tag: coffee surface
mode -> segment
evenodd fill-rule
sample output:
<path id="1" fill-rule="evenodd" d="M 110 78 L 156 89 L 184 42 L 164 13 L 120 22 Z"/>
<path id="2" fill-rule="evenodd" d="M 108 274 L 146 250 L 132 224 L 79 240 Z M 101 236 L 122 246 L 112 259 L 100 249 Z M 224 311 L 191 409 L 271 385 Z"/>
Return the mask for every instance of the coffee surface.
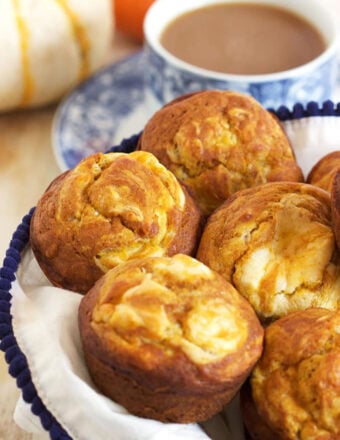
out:
<path id="1" fill-rule="evenodd" d="M 283 8 L 266 5 L 242 3 L 232 3 L 228 4 L 216 4 L 194 10 L 180 16 L 170 22 L 163 32 L 160 41 L 164 48 L 178 58 L 191 64 L 213 71 L 234 74 L 267 74 L 286 70 L 300 66 L 314 59 L 325 50 L 326 44 L 322 36 L 316 28 L 303 18 Z"/>

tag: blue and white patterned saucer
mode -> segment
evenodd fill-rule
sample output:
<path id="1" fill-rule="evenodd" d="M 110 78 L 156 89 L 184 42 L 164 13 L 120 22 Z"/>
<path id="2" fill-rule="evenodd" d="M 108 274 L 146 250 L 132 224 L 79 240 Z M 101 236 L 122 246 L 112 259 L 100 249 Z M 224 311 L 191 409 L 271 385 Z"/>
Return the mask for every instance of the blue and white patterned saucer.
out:
<path id="1" fill-rule="evenodd" d="M 105 151 L 114 145 L 120 143 L 122 139 L 140 131 L 151 115 L 145 107 L 144 98 L 143 61 L 143 51 L 139 51 L 125 59 L 102 69 L 70 93 L 59 106 L 54 119 L 52 133 L 52 145 L 57 162 L 62 171 L 73 167 L 82 159 L 92 153 Z"/>
<path id="2" fill-rule="evenodd" d="M 152 116 L 152 111 L 148 108 L 144 91 L 144 84 L 145 52 L 142 50 L 114 64 L 107 66 L 72 91 L 61 103 L 55 115 L 52 132 L 52 144 L 57 163 L 62 171 L 73 167 L 83 158 L 93 153 L 106 151 L 115 145 L 120 144 L 123 139 L 140 132 L 147 121 Z M 340 70 L 339 68 L 338 87 L 333 97 L 334 102 L 340 102 Z"/>

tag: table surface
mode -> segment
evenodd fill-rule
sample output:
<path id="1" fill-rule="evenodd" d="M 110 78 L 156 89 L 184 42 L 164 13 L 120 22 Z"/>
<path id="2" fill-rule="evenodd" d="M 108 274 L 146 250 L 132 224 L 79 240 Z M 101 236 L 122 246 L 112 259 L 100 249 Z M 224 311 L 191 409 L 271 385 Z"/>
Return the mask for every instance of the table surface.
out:
<path id="1" fill-rule="evenodd" d="M 21 111 L 0 115 L 0 213 L 1 223 L 0 246 L 0 266 L 1 264 L 12 233 L 23 217 L 31 207 L 35 205 L 41 194 L 54 177 L 60 173 L 51 145 L 51 128 L 54 115 L 58 104 L 40 109 Z M 41 436 L 29 434 L 19 429 L 13 421 L 13 414 L 16 402 L 19 396 L 19 391 L 16 387 L 15 381 L 8 375 L 8 367 L 0 350 L 0 440 L 41 440 Z M 142 47 L 116 31 L 107 63 L 115 62 Z M 340 21 L 340 0 L 321 0 L 330 5 L 338 16 Z"/>
<path id="2" fill-rule="evenodd" d="M 58 104 L 40 109 L 14 112 L 0 115 L 0 213 L 1 223 L 0 246 L 0 267 L 11 236 L 22 218 L 37 201 L 43 191 L 54 177 L 60 173 L 51 145 L 51 128 L 54 115 Z M 8 373 L 8 367 L 4 359 L 4 354 L 0 350 L 0 440 L 39 440 L 41 436 L 28 434 L 17 427 L 13 421 L 13 413 L 19 393 L 14 380 Z M 112 43 L 112 47 L 107 59 L 107 63 L 118 61 L 134 51 L 140 50 L 141 46 L 116 31 Z"/>

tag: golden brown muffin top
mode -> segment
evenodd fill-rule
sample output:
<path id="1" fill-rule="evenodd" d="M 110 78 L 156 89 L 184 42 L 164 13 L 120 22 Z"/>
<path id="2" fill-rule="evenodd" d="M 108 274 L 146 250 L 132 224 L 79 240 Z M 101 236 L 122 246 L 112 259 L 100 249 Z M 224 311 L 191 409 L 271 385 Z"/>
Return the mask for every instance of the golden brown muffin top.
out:
<path id="1" fill-rule="evenodd" d="M 129 154 L 122 153 L 94 154 L 84 159 L 74 168 L 57 179 L 40 199 L 31 224 L 31 244 L 38 261 L 55 284 L 74 290 L 87 291 L 104 272 L 122 262 L 132 258 L 177 253 L 179 248 L 184 253 L 191 253 L 195 245 L 196 232 L 200 219 L 198 210 L 173 174 L 160 164 L 152 154 L 140 151 Z"/>
<path id="2" fill-rule="evenodd" d="M 244 94 L 228 91 L 209 90 L 186 96 L 167 105 L 154 114 L 145 126 L 140 142 L 140 149 L 151 152 L 184 183 L 190 188 L 205 215 L 209 214 L 229 196 L 238 190 L 271 181 L 284 180 L 303 181 L 302 173 L 296 162 L 289 142 L 278 121 L 253 98 Z"/>
<path id="3" fill-rule="evenodd" d="M 173 175 L 166 170 L 153 155 L 143 152 L 134 152 L 129 155 L 122 153 L 96 154 L 81 162 L 65 179 L 59 194 L 56 212 L 56 220 L 60 223 L 79 222 L 83 225 L 110 221 L 116 235 L 109 238 L 111 242 L 109 246 L 104 245 L 103 250 L 96 253 L 96 264 L 105 271 L 137 253 L 139 257 L 162 254 L 162 249 L 168 247 L 175 233 L 175 229 L 178 225 L 179 217 L 176 213 L 184 210 L 185 202 L 184 192 Z"/>
<path id="4" fill-rule="evenodd" d="M 340 151 L 334 151 L 321 158 L 313 167 L 309 173 L 307 177 L 307 182 L 311 184 L 315 185 L 331 193 L 333 179 L 335 175 L 340 169 Z"/>
<path id="5" fill-rule="evenodd" d="M 222 275 L 237 288 L 237 290 L 249 300 L 262 320 L 277 318 L 290 312 L 312 306 L 319 306 L 335 310 L 340 304 L 340 269 L 331 220 L 330 195 L 325 191 L 308 184 L 288 182 L 276 182 L 241 191 L 233 195 L 217 210 L 210 217 L 203 233 L 197 254 L 197 258 Z"/>
<path id="6" fill-rule="evenodd" d="M 105 353 L 97 356 L 104 362 L 124 371 L 137 370 L 149 373 L 146 380 L 152 381 L 152 376 L 158 377 L 165 373 L 167 383 L 183 382 L 183 386 L 205 387 L 211 382 L 211 387 L 220 387 L 229 378 L 236 377 L 241 368 L 242 373 L 252 366 L 261 354 L 263 330 L 254 312 L 246 300 L 228 283 L 224 279 L 196 260 L 186 255 L 178 254 L 173 257 L 148 258 L 129 262 L 108 271 L 82 301 L 87 309 L 91 327 L 96 337 L 92 343 L 99 353 L 101 344 L 109 349 Z"/>
<path id="7" fill-rule="evenodd" d="M 336 440 L 340 439 L 340 408 L 339 404 L 340 388 L 340 314 L 323 309 L 312 308 L 307 310 L 297 312 L 280 319 L 269 326 L 265 332 L 265 348 L 261 359 L 253 371 L 251 381 L 254 399 L 258 410 L 267 423 L 276 431 L 280 439 Z"/>

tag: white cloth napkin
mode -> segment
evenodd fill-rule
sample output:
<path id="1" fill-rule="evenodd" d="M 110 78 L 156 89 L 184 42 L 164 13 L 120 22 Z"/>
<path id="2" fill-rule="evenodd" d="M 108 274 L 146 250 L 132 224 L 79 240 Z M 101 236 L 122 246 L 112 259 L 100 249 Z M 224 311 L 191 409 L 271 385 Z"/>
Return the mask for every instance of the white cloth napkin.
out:
<path id="1" fill-rule="evenodd" d="M 340 117 L 326 116 L 320 117 L 311 117 L 287 121 L 283 124 L 287 134 L 292 144 L 296 157 L 298 163 L 302 169 L 306 178 L 308 173 L 316 162 L 331 151 L 340 150 Z"/>
<path id="2" fill-rule="evenodd" d="M 34 384 L 44 404 L 74 440 L 106 440 L 110 438 L 117 440 L 206 440 L 210 438 L 217 440 L 240 440 L 244 438 L 239 415 L 237 399 L 229 405 L 225 413 L 215 417 L 204 425 L 204 430 L 197 424 L 166 424 L 129 415 L 126 410 L 101 394 L 92 383 L 84 363 L 77 323 L 77 312 L 81 295 L 51 286 L 39 268 L 29 248 L 24 254 L 12 290 L 12 308 L 14 332 L 20 347 L 26 356 Z M 299 163 L 306 175 L 317 160 L 329 152 L 340 148 L 340 117 L 311 117 L 284 123 Z M 43 431 L 38 420 L 31 412 L 29 406 L 19 399 L 14 416 L 17 424 L 26 431 L 38 433 Z"/>

